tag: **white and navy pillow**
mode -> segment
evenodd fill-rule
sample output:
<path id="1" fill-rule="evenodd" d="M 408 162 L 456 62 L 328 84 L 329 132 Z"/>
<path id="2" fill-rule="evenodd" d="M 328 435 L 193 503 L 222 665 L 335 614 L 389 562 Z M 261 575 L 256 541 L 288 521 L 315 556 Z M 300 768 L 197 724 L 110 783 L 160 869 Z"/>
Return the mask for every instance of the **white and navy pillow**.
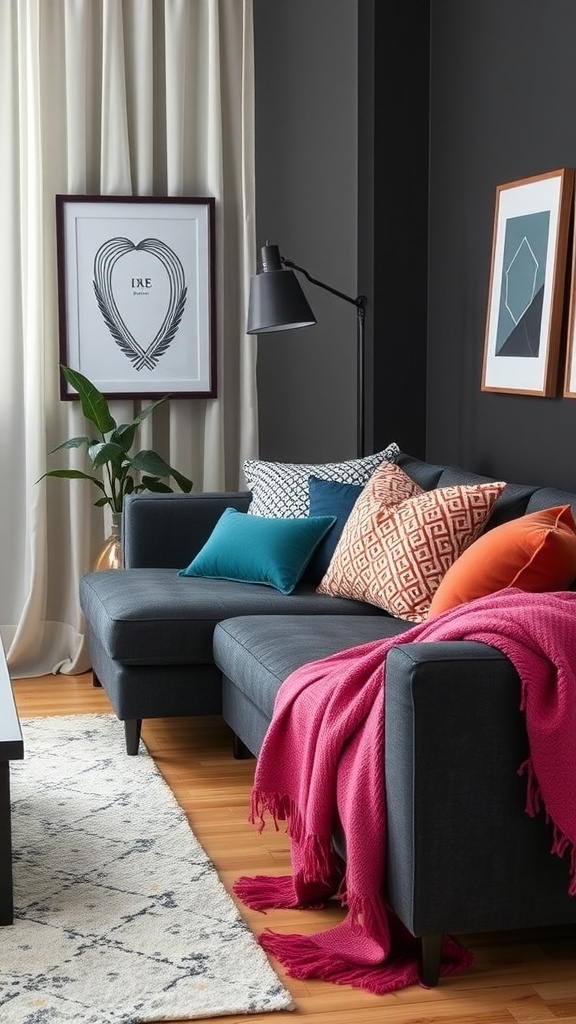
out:
<path id="1" fill-rule="evenodd" d="M 365 484 L 377 467 L 385 461 L 394 462 L 399 452 L 399 446 L 393 441 L 383 451 L 360 458 L 336 463 L 314 464 L 301 464 L 270 462 L 252 459 L 245 460 L 243 469 L 248 491 L 252 491 L 252 499 L 248 510 L 250 514 L 271 517 L 303 517 L 309 515 L 309 476 L 351 484 Z"/>

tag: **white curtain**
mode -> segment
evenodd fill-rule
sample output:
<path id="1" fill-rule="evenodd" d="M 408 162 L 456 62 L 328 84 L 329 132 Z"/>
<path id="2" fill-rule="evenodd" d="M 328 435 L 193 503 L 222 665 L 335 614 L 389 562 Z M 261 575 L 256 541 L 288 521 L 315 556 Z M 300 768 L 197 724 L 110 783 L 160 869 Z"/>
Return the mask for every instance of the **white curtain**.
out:
<path id="1" fill-rule="evenodd" d="M 76 401 L 60 402 L 59 362 L 64 361 L 59 345 L 55 211 L 55 194 L 216 197 L 216 322 L 219 395 L 214 399 L 173 399 L 142 423 L 141 446 L 156 449 L 173 466 L 193 480 L 196 491 L 239 487 L 243 459 L 257 454 L 255 340 L 245 334 L 245 308 L 249 277 L 255 266 L 253 134 L 253 49 L 251 0 L 0 0 L 0 225 L 0 305 L 3 327 L 0 343 L 0 412 L 3 443 L 0 448 L 0 631 L 13 677 L 85 670 L 90 668 L 78 595 L 79 576 L 90 567 L 108 528 L 105 513 L 93 506 L 100 493 L 89 481 L 37 480 L 49 469 L 66 466 L 89 470 L 79 450 L 58 463 L 46 453 L 65 439 L 90 432 Z M 132 419 L 141 406 L 138 402 L 113 400 L 110 405 L 117 422 Z"/>

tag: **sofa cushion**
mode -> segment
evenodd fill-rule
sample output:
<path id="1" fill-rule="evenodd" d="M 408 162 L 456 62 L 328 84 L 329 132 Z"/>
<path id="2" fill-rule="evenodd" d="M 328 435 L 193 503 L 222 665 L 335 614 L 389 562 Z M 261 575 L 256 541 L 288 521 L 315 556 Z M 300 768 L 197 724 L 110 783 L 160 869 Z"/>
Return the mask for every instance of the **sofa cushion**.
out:
<path id="1" fill-rule="evenodd" d="M 377 613 L 363 603 L 318 595 L 312 585 L 300 584 L 289 597 L 269 586 L 211 579 L 179 577 L 173 568 L 139 568 L 126 571 L 120 570 L 93 571 L 83 575 L 80 581 L 80 603 L 90 628 L 111 659 L 128 664 L 143 665 L 213 664 L 212 641 L 215 626 L 223 618 L 231 616 L 293 614 L 299 615 L 334 614 L 357 616 Z"/>
<path id="2" fill-rule="evenodd" d="M 569 504 L 576 520 L 576 497 L 574 493 L 562 489 L 551 487 L 542 487 L 534 490 L 530 498 L 526 507 L 526 512 L 540 511 L 545 509 L 562 505 Z"/>
<path id="3" fill-rule="evenodd" d="M 466 549 L 447 571 L 432 600 L 429 613 L 430 617 L 479 597 L 507 587 L 516 587 L 529 591 L 552 591 L 566 589 L 576 577 L 576 524 L 569 504 L 557 507 L 535 512 L 505 523 L 487 532 Z"/>
<path id="4" fill-rule="evenodd" d="M 353 597 L 383 608 L 391 614 L 412 622 L 420 622 L 426 619 L 433 595 L 446 571 L 467 546 L 479 536 L 505 483 L 495 482 L 439 488 L 423 492 L 410 480 L 415 493 L 396 503 L 379 500 L 376 487 L 367 486 L 355 506 L 345 527 L 328 570 L 318 588 L 319 593 Z M 384 468 L 406 476 L 398 466 Z"/>
<path id="5" fill-rule="evenodd" d="M 401 467 L 408 476 L 424 490 L 428 490 L 438 486 L 440 477 L 445 470 L 445 466 L 430 463 L 409 455 L 401 450 L 394 462 Z M 462 480 L 461 482 L 471 482 Z"/>
<path id="6" fill-rule="evenodd" d="M 491 482 L 494 477 L 473 472 L 457 466 L 444 466 L 428 463 L 401 452 L 395 461 L 407 474 L 425 490 L 435 487 L 441 487 Z M 485 529 L 491 529 L 499 524 L 524 514 L 527 510 L 532 496 L 538 489 L 535 485 L 525 485 L 508 483 L 496 501 Z M 559 501 L 548 501 L 548 505 L 561 504 Z"/>
<path id="7" fill-rule="evenodd" d="M 336 516 L 320 516 L 300 518 L 274 518 L 249 515 L 228 507 L 219 518 L 209 538 L 187 568 L 178 571 L 180 577 L 207 577 L 268 585 L 287 595 L 292 593 L 315 549 L 336 521 Z"/>
<path id="8" fill-rule="evenodd" d="M 323 658 L 342 650 L 405 632 L 410 624 L 385 616 L 373 614 L 373 608 L 366 615 L 353 617 L 340 615 L 328 616 L 320 614 L 313 617 L 276 616 L 267 622 L 260 616 L 245 616 L 226 619 L 219 624 L 214 633 L 214 659 L 224 675 L 270 719 L 277 690 L 290 673 L 305 663 Z"/>
<path id="9" fill-rule="evenodd" d="M 341 462 L 318 464 L 301 464 L 274 462 L 250 459 L 244 461 L 244 474 L 248 488 L 252 493 L 252 500 L 249 509 L 249 514 L 273 517 L 300 517 L 309 515 L 309 500 L 308 481 L 310 476 L 353 484 L 364 484 L 383 461 L 394 461 L 399 451 L 398 446 L 393 442 L 382 451 L 365 457 Z"/>
<path id="10" fill-rule="evenodd" d="M 310 516 L 334 515 L 335 523 L 318 545 L 305 571 L 303 578 L 310 582 L 319 583 L 327 569 L 346 522 L 358 497 L 361 493 L 364 485 L 347 484 L 323 479 L 312 476 L 309 479 Z"/>

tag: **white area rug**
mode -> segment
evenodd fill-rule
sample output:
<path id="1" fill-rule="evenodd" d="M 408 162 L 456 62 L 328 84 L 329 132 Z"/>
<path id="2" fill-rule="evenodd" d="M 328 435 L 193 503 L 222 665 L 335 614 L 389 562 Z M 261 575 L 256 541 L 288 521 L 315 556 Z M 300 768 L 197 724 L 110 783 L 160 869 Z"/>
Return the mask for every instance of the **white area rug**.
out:
<path id="1" fill-rule="evenodd" d="M 15 908 L 15 925 L 0 928 L 0 1022 L 10 1024 L 123 1024 L 292 1009 L 291 999 L 191 831 L 185 815 L 142 744 L 139 756 L 127 758 L 118 742 L 118 721 L 110 715 L 92 715 L 22 719 L 26 758 L 11 765 Z"/>

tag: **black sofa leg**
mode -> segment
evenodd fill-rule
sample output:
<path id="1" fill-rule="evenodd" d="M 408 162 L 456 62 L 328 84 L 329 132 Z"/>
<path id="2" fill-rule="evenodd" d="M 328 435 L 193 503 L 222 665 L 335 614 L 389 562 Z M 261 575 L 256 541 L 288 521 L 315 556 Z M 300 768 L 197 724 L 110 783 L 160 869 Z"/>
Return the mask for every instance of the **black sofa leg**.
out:
<path id="1" fill-rule="evenodd" d="M 253 757 L 252 753 L 249 749 L 238 736 L 236 733 L 233 733 L 233 755 L 235 759 L 245 759 Z"/>
<path id="2" fill-rule="evenodd" d="M 92 675 L 92 683 L 93 687 L 102 687 L 102 685 L 95 672 L 93 670 Z"/>
<path id="3" fill-rule="evenodd" d="M 124 722 L 126 749 L 128 755 L 137 755 L 139 750 L 139 746 L 141 731 L 142 719 L 131 719 Z"/>
<path id="4" fill-rule="evenodd" d="M 442 939 L 442 934 L 431 934 L 420 937 L 420 975 L 422 984 L 427 987 L 434 987 L 438 984 L 441 955 Z"/>

